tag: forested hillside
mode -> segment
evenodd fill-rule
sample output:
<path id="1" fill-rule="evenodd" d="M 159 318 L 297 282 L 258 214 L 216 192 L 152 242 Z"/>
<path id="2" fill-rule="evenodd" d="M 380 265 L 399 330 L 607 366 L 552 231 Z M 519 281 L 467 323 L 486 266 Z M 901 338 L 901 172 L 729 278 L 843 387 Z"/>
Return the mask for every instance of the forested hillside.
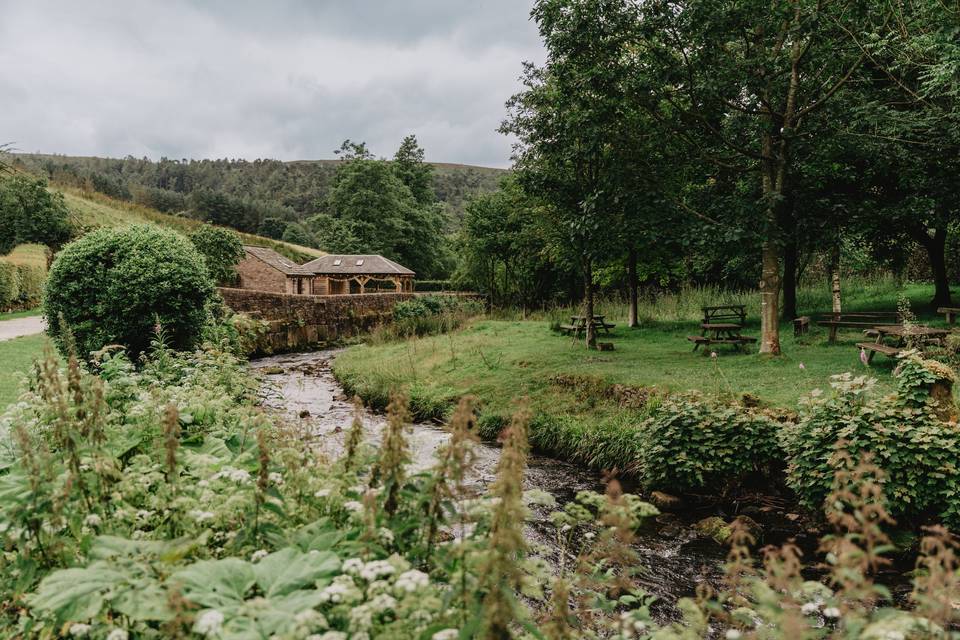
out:
<path id="1" fill-rule="evenodd" d="M 210 160 L 162 159 L 158 161 L 128 157 L 123 159 L 39 154 L 18 154 L 13 157 L 13 164 L 28 171 L 43 175 L 55 183 L 75 187 L 88 187 L 115 198 L 135 202 L 164 212 L 176 212 L 189 209 L 188 196 L 200 192 L 223 195 L 236 200 L 237 209 L 262 210 L 265 216 L 288 221 L 300 221 L 320 211 L 341 160 L 284 161 L 264 159 L 250 161 L 224 159 Z M 431 184 L 438 200 L 447 206 L 451 224 L 458 226 L 462 219 L 466 200 L 471 194 L 495 191 L 506 170 L 458 164 L 435 163 Z M 242 230 L 252 232 L 260 230 L 237 226 Z"/>

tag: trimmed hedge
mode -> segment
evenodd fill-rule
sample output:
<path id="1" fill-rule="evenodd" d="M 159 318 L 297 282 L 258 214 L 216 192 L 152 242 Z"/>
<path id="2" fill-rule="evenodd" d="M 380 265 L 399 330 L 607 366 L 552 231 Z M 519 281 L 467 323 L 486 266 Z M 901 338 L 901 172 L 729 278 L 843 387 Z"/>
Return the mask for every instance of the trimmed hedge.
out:
<path id="1" fill-rule="evenodd" d="M 214 286 L 203 257 L 186 237 L 173 231 L 148 224 L 115 229 L 101 229 L 90 233 L 64 247 L 53 264 L 47 284 L 44 307 L 50 333 L 62 351 L 66 347 L 59 320 L 61 315 L 75 338 L 79 354 L 84 357 L 111 344 L 121 344 L 135 358 L 148 348 L 156 333 L 155 325 L 160 323 L 169 347 L 177 349 L 189 349 L 197 343 L 207 316 L 206 306 L 214 296 Z"/>
<path id="2" fill-rule="evenodd" d="M 11 307 L 17 303 L 20 294 L 19 281 L 19 276 L 16 267 L 8 262 L 0 259 L 0 309 L 6 309 Z"/>

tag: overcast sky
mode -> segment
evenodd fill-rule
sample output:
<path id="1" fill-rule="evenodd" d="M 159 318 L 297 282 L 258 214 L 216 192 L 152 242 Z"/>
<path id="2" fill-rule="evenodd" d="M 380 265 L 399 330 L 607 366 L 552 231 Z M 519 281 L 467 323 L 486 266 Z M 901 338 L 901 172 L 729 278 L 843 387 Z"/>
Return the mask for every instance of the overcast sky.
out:
<path id="1" fill-rule="evenodd" d="M 0 0 L 0 142 L 13 141 L 19 151 L 124 157 L 329 159 L 343 139 L 365 140 L 376 155 L 391 156 L 405 134 L 416 133 L 430 160 L 508 167 L 511 141 L 495 131 L 505 114 L 504 101 L 518 89 L 523 60 L 542 61 L 542 48 L 529 15 L 531 0 L 163 0 L 96 0 L 84 1 Z"/>

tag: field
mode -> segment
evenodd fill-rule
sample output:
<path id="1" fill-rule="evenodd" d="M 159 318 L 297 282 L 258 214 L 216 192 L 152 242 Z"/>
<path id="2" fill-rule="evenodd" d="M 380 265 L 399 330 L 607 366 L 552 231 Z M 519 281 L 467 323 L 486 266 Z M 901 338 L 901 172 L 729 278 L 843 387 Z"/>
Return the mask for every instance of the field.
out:
<path id="1" fill-rule="evenodd" d="M 606 339 L 616 345 L 613 352 L 592 352 L 551 330 L 549 324 L 567 320 L 573 308 L 528 314 L 526 319 L 518 319 L 515 314 L 501 313 L 498 319 L 482 319 L 461 332 L 415 340 L 353 347 L 337 359 L 337 376 L 358 389 L 391 389 L 407 387 L 428 413 L 438 413 L 462 393 L 478 396 L 486 411 L 504 415 L 519 396 L 529 396 L 536 411 L 598 417 L 617 411 L 571 392 L 570 377 L 579 377 L 581 383 L 616 384 L 670 391 L 698 390 L 707 394 L 734 399 L 748 394 L 765 406 L 795 409 L 800 398 L 815 388 L 827 386 L 831 375 L 851 371 L 876 376 L 881 389 L 889 388 L 893 363 L 878 355 L 868 371 L 861 365 L 853 342 L 862 337 L 855 331 L 842 332 L 840 342 L 829 345 L 825 329 L 813 326 L 809 335 L 794 339 L 791 324 L 781 326 L 784 357 L 772 358 L 754 353 L 736 353 L 726 346 L 717 348 L 718 358 L 705 357 L 704 351 L 693 353 L 685 336 L 699 333 L 697 322 L 701 304 L 743 302 L 751 313 L 756 295 L 693 290 L 644 303 L 640 308 L 641 328 L 625 328 L 625 305 L 618 302 L 602 302 L 597 309 L 618 325 Z M 917 285 L 899 287 L 889 280 L 847 287 L 853 294 L 846 310 L 897 309 L 897 293 L 907 296 L 921 321 L 942 326 L 943 318 L 920 312 L 930 294 L 928 287 Z M 801 309 L 809 313 L 827 308 L 826 297 L 809 288 L 801 297 Z M 759 327 L 755 322 L 744 330 L 745 335 L 759 335 Z"/>

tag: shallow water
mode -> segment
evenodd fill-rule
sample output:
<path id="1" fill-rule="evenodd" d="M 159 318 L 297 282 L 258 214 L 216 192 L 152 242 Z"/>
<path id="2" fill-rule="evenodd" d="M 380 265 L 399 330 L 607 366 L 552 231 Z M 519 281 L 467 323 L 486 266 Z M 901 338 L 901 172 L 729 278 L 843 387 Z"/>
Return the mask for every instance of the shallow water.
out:
<path id="1" fill-rule="evenodd" d="M 280 355 L 255 360 L 250 365 L 264 373 L 263 405 L 283 414 L 317 440 L 313 443 L 334 456 L 340 452 L 354 415 L 354 407 L 332 375 L 330 367 L 339 350 L 325 350 L 309 353 Z M 642 559 L 644 571 L 638 580 L 643 588 L 658 599 L 652 610 L 660 619 L 676 619 L 675 604 L 678 598 L 694 595 L 697 585 L 703 581 L 716 582 L 721 575 L 726 549 L 711 540 L 698 536 L 691 526 L 693 522 L 672 514 L 663 514 L 655 524 L 638 533 L 636 549 Z M 600 474 L 551 458 L 534 454 L 529 457 L 524 489 L 540 489 L 551 493 L 561 505 L 573 499 L 577 491 L 587 488 L 603 492 L 604 486 Z M 418 468 L 431 467 L 436 449 L 448 438 L 447 432 L 434 424 L 414 424 L 409 439 L 413 465 Z M 547 519 L 549 510 L 535 510 L 527 532 L 528 540 L 544 548 L 540 553 L 549 561 L 557 563 L 560 550 L 553 538 L 554 529 Z M 469 482 L 480 492 L 494 480 L 500 451 L 495 443 L 483 443 L 476 448 L 476 462 Z M 377 443 L 385 421 L 382 415 L 367 411 L 363 417 L 367 440 Z"/>

